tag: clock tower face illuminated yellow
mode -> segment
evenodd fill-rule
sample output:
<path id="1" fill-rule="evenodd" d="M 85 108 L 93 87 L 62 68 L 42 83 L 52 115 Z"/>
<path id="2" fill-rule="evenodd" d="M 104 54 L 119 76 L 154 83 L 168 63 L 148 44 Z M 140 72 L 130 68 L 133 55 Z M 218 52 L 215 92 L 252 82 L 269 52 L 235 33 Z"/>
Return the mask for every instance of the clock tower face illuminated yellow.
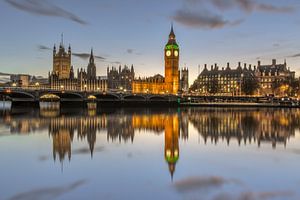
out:
<path id="1" fill-rule="evenodd" d="M 177 57 L 178 57 L 179 53 L 176 49 L 174 52 L 174 56 Z"/>
<path id="2" fill-rule="evenodd" d="M 169 50 L 166 51 L 166 56 L 169 56 L 167 57 L 171 56 L 171 51 Z"/>

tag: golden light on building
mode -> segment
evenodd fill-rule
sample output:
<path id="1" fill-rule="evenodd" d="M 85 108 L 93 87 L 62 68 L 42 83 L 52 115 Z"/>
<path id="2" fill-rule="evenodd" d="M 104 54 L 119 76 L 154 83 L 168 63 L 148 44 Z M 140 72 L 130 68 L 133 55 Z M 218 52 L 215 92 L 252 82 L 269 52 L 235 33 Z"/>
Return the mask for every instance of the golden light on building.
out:
<path id="1" fill-rule="evenodd" d="M 176 42 L 176 38 L 173 30 L 173 26 L 172 26 L 168 42 L 165 47 L 164 51 L 165 69 L 165 77 L 162 76 L 158 74 L 152 77 L 150 77 L 143 79 L 140 78 L 133 81 L 132 83 L 132 87 L 133 93 L 139 93 L 162 94 L 177 94 L 179 89 L 179 47 L 177 43 Z"/>

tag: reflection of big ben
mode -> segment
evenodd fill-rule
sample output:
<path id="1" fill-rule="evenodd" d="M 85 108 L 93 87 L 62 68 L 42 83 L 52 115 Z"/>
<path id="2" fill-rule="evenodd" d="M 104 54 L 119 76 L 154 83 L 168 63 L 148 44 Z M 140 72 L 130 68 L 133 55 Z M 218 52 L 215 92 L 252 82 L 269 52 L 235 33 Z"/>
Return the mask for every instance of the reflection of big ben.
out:
<path id="1" fill-rule="evenodd" d="M 169 115 L 166 117 L 165 124 L 165 158 L 169 166 L 169 170 L 172 178 L 175 170 L 176 162 L 178 161 L 179 155 L 179 140 L 178 142 L 179 136 L 179 122 L 178 115 Z"/>
<path id="2" fill-rule="evenodd" d="M 169 35 L 169 39 L 168 42 L 165 47 L 165 91 L 168 93 L 173 94 L 177 94 L 179 87 L 179 70 L 178 72 L 179 66 L 179 47 L 177 43 L 176 42 L 176 37 L 173 30 L 173 24 Z"/>

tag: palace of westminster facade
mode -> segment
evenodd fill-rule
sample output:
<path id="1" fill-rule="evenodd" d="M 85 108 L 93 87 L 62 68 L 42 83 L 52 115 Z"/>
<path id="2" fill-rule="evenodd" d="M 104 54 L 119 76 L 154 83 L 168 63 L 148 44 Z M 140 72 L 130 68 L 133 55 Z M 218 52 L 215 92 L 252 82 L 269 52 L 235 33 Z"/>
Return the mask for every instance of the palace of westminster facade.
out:
<path id="1" fill-rule="evenodd" d="M 49 72 L 49 83 L 50 89 L 75 91 L 97 91 L 101 92 L 110 91 L 117 91 L 137 93 L 164 94 L 176 94 L 180 91 L 184 92 L 188 92 L 189 87 L 188 80 L 188 69 L 186 68 L 179 70 L 179 47 L 176 42 L 174 31 L 172 26 L 168 42 L 165 48 L 165 78 L 161 75 L 155 75 L 155 76 L 143 79 L 139 78 L 135 78 L 135 74 L 133 64 L 130 68 L 125 65 L 122 69 L 120 65 L 118 71 L 115 67 L 107 68 L 107 77 L 96 77 L 96 68 L 93 50 L 91 52 L 88 65 L 86 70 L 82 68 L 77 69 L 77 77 L 75 77 L 74 69 L 71 63 L 72 52 L 70 45 L 66 51 L 63 42 L 60 43 L 58 51 L 54 45 L 53 52 L 53 68 L 52 72 Z"/>

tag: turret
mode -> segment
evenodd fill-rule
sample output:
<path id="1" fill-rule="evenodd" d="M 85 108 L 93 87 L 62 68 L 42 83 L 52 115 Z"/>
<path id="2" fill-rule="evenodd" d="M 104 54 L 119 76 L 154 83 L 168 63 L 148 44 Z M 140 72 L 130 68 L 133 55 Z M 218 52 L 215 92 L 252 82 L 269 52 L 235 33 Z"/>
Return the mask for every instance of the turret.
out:
<path id="1" fill-rule="evenodd" d="M 131 68 L 131 73 L 134 73 L 134 68 L 132 63 Z"/>
<path id="2" fill-rule="evenodd" d="M 56 53 L 56 45 L 54 43 L 53 51 L 53 55 L 57 54 Z"/>
<path id="3" fill-rule="evenodd" d="M 285 58 L 284 61 L 284 66 L 287 67 L 287 63 Z"/>
<path id="4" fill-rule="evenodd" d="M 68 54 L 71 55 L 71 48 L 70 43 L 68 49 Z"/>
<path id="5" fill-rule="evenodd" d="M 89 62 L 90 64 L 94 64 L 94 59 L 93 52 L 93 48 L 91 48 L 91 52 Z"/>

